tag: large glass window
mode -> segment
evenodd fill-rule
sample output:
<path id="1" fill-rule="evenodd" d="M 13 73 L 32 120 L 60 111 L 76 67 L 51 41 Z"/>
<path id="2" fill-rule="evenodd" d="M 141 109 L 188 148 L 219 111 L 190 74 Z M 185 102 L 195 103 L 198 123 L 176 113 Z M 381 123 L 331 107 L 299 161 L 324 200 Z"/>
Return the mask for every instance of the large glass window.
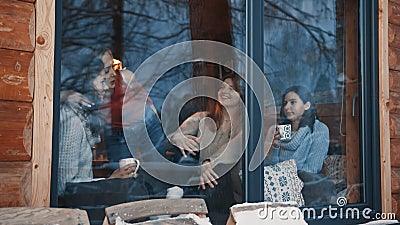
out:
<path id="1" fill-rule="evenodd" d="M 372 185 L 378 178 L 367 178 L 377 167 L 372 158 L 378 145 L 366 136 L 376 134 L 374 100 L 368 97 L 376 88 L 373 56 L 373 27 L 374 4 L 356 0 L 264 0 L 259 2 L 242 0 L 122 0 L 98 1 L 86 0 L 62 0 L 62 15 L 58 15 L 58 24 L 62 26 L 60 56 L 61 68 L 59 120 L 59 139 L 57 180 L 58 206 L 87 209 L 92 224 L 102 224 L 104 217 L 104 207 L 124 202 L 153 198 L 199 197 L 206 200 L 212 224 L 226 224 L 230 206 L 247 201 L 287 202 L 294 201 L 300 206 L 318 210 L 309 219 L 325 213 L 325 219 L 330 220 L 322 208 L 332 205 L 337 208 L 351 206 L 378 210 L 376 194 L 369 194 L 377 188 Z M 265 116 L 272 116 L 274 125 L 258 123 L 257 114 L 262 114 L 261 108 L 253 107 L 249 86 L 261 87 L 248 71 L 249 60 L 237 60 L 239 52 L 227 57 L 229 51 L 216 45 L 185 45 L 188 41 L 211 40 L 247 53 L 257 62 L 272 92 L 274 102 L 267 96 L 263 100 Z M 265 135 L 260 140 L 264 141 L 262 152 L 267 153 L 256 171 L 248 162 L 255 157 L 256 137 L 262 130 Z M 247 149 L 243 148 L 246 134 L 251 133 Z M 250 116 L 250 127 L 246 125 L 245 108 Z M 196 59 L 190 60 L 185 56 L 199 52 Z M 245 76 L 252 82 L 244 83 Z M 344 216 L 335 219 L 348 219 Z"/>
<path id="2" fill-rule="evenodd" d="M 292 200 L 306 208 L 313 207 L 322 210 L 313 215 L 305 214 L 305 219 L 312 219 L 327 212 L 327 205 L 333 205 L 337 211 L 342 207 L 349 207 L 366 204 L 371 207 L 372 195 L 368 195 L 371 185 L 367 183 L 366 174 L 376 175 L 377 171 L 365 165 L 371 165 L 371 157 L 379 147 L 367 135 L 373 126 L 365 123 L 370 118 L 371 123 L 376 120 L 369 116 L 375 115 L 374 100 L 368 98 L 377 88 L 374 83 L 365 83 L 376 75 L 374 69 L 362 62 L 372 58 L 368 49 L 374 45 L 374 38 L 366 38 L 373 29 L 374 20 L 367 16 L 376 13 L 374 4 L 361 1 L 344 1 L 340 0 L 324 1 L 286 1 L 264 0 L 263 23 L 264 71 L 276 100 L 277 123 L 281 130 L 287 129 L 275 138 L 265 162 L 264 181 L 264 199 L 273 201 Z M 288 171 L 295 162 L 298 172 L 292 179 L 299 178 L 300 182 L 287 182 L 281 179 Z M 291 185 L 300 186 L 301 197 L 296 188 L 287 188 Z M 333 214 L 325 217 L 331 219 L 338 219 L 338 214 Z M 375 202 L 374 209 L 379 210 L 379 203 Z M 351 215 L 343 215 L 339 218 L 351 217 Z"/>
<path id="3" fill-rule="evenodd" d="M 213 154 L 199 154 L 192 156 L 186 150 L 187 157 L 182 157 L 182 152 L 168 141 L 168 135 L 179 127 L 163 130 L 162 123 L 170 123 L 168 116 L 163 115 L 163 111 L 168 114 L 183 106 L 182 110 L 178 111 L 179 117 L 177 123 L 181 124 L 197 112 L 211 109 L 209 105 L 216 105 L 216 101 L 202 95 L 182 104 L 186 97 L 196 91 L 196 87 L 188 83 L 177 91 L 172 90 L 180 83 L 194 77 L 214 77 L 220 80 L 235 73 L 226 67 L 205 61 L 192 62 L 180 62 L 161 74 L 155 74 L 142 67 L 139 72 L 140 65 L 160 50 L 175 44 L 193 40 L 210 40 L 220 42 L 245 50 L 245 0 L 206 1 L 202 0 L 174 0 L 168 1 L 130 0 L 95 1 L 87 0 L 62 0 L 61 77 L 59 139 L 58 200 L 59 207 L 77 207 L 86 209 L 93 224 L 101 223 L 104 218 L 104 207 L 128 201 L 152 198 L 165 198 L 171 196 L 170 192 L 182 197 L 201 197 L 206 199 L 210 217 L 214 224 L 225 224 L 229 214 L 229 206 L 242 201 L 242 186 L 239 174 L 241 163 L 219 179 L 217 187 L 210 190 L 208 184 L 204 191 L 196 185 L 190 186 L 190 176 L 186 185 L 178 185 L 153 176 L 147 168 L 165 171 L 167 176 L 175 176 L 170 164 L 186 166 L 193 166 L 211 161 L 213 164 Z M 228 85 L 204 83 L 199 89 L 209 88 L 203 93 L 218 98 L 217 92 L 223 93 L 232 87 L 236 93 L 240 92 L 236 78 L 228 80 Z M 153 64 L 151 69 L 157 70 L 172 61 L 179 59 L 179 54 L 169 53 Z M 145 135 L 149 137 L 153 147 L 166 161 L 160 162 L 147 158 L 153 148 L 145 144 Z M 132 158 L 138 159 L 131 162 L 132 167 L 121 167 L 121 159 Z M 145 123 L 140 129 L 130 123 L 132 118 Z M 222 140 L 213 147 L 222 145 L 225 139 L 233 135 L 223 131 Z M 228 123 L 221 119 L 217 126 L 223 130 Z M 189 134 L 200 136 L 196 128 L 191 127 L 197 131 Z M 168 189 L 177 185 L 182 189 Z M 171 101 L 164 104 L 168 95 Z M 215 116 L 223 114 L 211 112 Z M 147 134 L 142 136 L 143 129 Z"/>
<path id="4" fill-rule="evenodd" d="M 326 1 L 277 1 L 269 0 L 265 2 L 264 16 L 264 50 L 265 54 L 264 71 L 273 91 L 277 104 L 278 117 L 288 119 L 287 123 L 292 125 L 292 140 L 282 141 L 280 149 L 273 148 L 269 155 L 281 162 L 289 158 L 286 154 L 295 154 L 298 169 L 305 172 L 299 175 L 304 177 L 303 181 L 307 180 L 306 176 L 315 176 L 309 182 L 313 182 L 317 175 L 321 177 L 326 175 L 334 185 L 330 189 L 322 183 L 311 185 L 306 182 L 303 191 L 306 196 L 305 206 L 335 204 L 338 198 L 343 197 L 350 203 L 363 202 L 360 192 L 363 183 L 360 179 L 360 153 L 358 145 L 359 141 L 359 101 L 358 96 L 360 83 L 357 58 L 358 50 L 357 42 L 358 38 L 357 27 L 358 1 L 342 1 L 338 0 Z M 292 146 L 291 142 L 295 141 L 300 136 L 304 138 L 310 137 L 310 146 Z M 297 155 L 303 147 L 308 149 L 301 154 Z M 306 114 L 310 110 L 314 110 L 313 114 Z M 298 109 L 300 107 L 306 107 L 305 111 Z M 298 118 L 301 125 L 295 123 Z M 290 99 L 298 101 L 292 103 Z M 309 117 L 310 121 L 305 120 Z"/>

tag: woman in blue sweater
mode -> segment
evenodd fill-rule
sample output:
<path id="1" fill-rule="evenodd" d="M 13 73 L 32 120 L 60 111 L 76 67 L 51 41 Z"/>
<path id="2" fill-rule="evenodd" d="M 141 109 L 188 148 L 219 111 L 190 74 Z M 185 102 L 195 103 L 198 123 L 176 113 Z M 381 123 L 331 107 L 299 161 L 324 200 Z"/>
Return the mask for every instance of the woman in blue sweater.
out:
<path id="1" fill-rule="evenodd" d="M 317 119 L 317 111 L 310 92 L 304 86 L 293 86 L 284 91 L 282 98 L 282 103 L 280 113 L 280 121 L 288 121 L 291 125 L 292 131 L 290 140 L 280 140 L 278 131 L 274 135 L 274 139 L 269 154 L 270 165 L 290 159 L 295 159 L 298 171 L 300 170 L 312 173 L 319 173 L 322 167 L 323 163 L 328 151 L 329 143 L 329 131 L 327 126 L 322 122 Z"/>

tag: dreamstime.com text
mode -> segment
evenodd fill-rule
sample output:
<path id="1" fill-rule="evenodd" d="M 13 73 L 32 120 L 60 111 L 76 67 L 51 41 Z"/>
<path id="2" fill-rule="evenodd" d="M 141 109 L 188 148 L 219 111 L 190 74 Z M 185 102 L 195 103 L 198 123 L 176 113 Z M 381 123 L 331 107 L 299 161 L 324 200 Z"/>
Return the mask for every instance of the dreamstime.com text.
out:
<path id="1" fill-rule="evenodd" d="M 362 209 L 349 207 L 342 207 L 345 205 L 331 206 L 325 207 L 320 210 L 316 210 L 315 208 L 309 208 L 305 207 L 301 209 L 296 207 L 287 206 L 277 207 L 273 207 L 266 202 L 264 208 L 258 210 L 258 215 L 260 219 L 267 219 L 274 220 L 272 219 L 289 220 L 296 220 L 303 219 L 307 220 L 324 219 L 328 218 L 331 219 L 356 219 L 379 220 L 395 220 L 396 218 L 395 213 L 373 213 L 373 210 L 369 208 Z"/>

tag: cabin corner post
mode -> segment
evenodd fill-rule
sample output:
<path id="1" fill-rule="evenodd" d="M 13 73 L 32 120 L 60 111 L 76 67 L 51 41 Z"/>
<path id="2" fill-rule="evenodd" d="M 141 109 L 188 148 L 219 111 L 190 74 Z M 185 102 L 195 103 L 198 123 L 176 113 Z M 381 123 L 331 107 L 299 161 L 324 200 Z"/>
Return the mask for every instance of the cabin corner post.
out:
<path id="1" fill-rule="evenodd" d="M 32 164 L 32 195 L 31 206 L 37 207 L 50 205 L 51 162 L 52 160 L 52 143 L 53 105 L 54 71 L 55 15 L 55 0 L 36 0 L 35 4 L 36 12 L 36 20 L 35 49 L 34 53 L 35 61 L 35 81 L 33 107 L 34 107 L 33 132 Z"/>
<path id="2" fill-rule="evenodd" d="M 379 38 L 378 42 L 379 64 L 379 92 L 380 124 L 380 154 L 381 176 L 382 212 L 388 213 L 392 211 L 391 176 L 390 144 L 390 140 L 389 107 L 389 67 L 388 24 L 388 0 L 378 0 L 378 22 Z"/>

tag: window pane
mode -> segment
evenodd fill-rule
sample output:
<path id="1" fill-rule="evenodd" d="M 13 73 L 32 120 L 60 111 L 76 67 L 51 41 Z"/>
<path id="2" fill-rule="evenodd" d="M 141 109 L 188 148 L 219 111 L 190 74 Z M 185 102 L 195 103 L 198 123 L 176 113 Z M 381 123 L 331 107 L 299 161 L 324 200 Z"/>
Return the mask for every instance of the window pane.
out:
<path id="1" fill-rule="evenodd" d="M 327 1 L 310 0 L 300 1 L 292 0 L 288 1 L 270 0 L 264 0 L 264 49 L 265 53 L 264 70 L 268 81 L 273 91 L 277 106 L 277 123 L 288 130 L 287 139 L 277 140 L 271 149 L 266 160 L 265 185 L 265 199 L 270 201 L 287 200 L 291 199 L 297 201 L 304 206 L 319 206 L 337 203 L 337 199 L 344 197 L 348 203 L 365 202 L 361 194 L 363 183 L 360 179 L 359 120 L 358 106 L 359 102 L 358 89 L 359 84 L 358 65 L 358 1 L 331 0 Z M 285 182 L 284 178 L 297 178 L 285 175 L 280 179 L 275 169 L 279 168 L 284 169 L 293 164 L 289 159 L 295 159 L 299 177 L 302 182 L 294 182 L 293 186 L 300 187 L 304 182 L 304 187 L 301 191 L 305 204 L 302 200 L 297 189 L 289 188 L 290 182 Z M 277 192 L 272 184 L 274 180 L 280 181 L 277 185 L 283 185 L 286 189 L 280 188 Z M 270 166 L 280 162 L 277 167 Z"/>
<path id="2" fill-rule="evenodd" d="M 131 146 L 129 141 L 140 142 L 146 139 L 140 135 L 126 136 L 123 131 L 126 126 L 123 115 L 141 116 L 145 124 L 144 128 L 156 150 L 170 162 L 177 164 L 196 165 L 201 162 L 202 156 L 183 158 L 179 149 L 169 143 L 162 128 L 160 119 L 163 108 L 167 113 L 184 105 L 179 115 L 180 123 L 199 110 L 205 110 L 209 99 L 198 98 L 182 105 L 183 98 L 194 91 L 192 86 L 185 86 L 173 95 L 170 104 L 163 105 L 167 96 L 178 84 L 191 78 L 205 75 L 220 79 L 233 72 L 222 66 L 205 62 L 183 63 L 168 70 L 149 89 L 149 82 L 154 78 L 151 74 L 144 78 L 134 73 L 145 60 L 162 49 L 180 42 L 194 40 L 215 40 L 235 47 L 243 51 L 245 47 L 245 0 L 162 0 L 115 0 L 103 1 L 81 0 L 62 0 L 62 24 L 60 124 L 60 136 L 58 185 L 59 207 L 78 207 L 87 210 L 92 224 L 101 224 L 104 218 L 104 207 L 124 202 L 150 198 L 164 198 L 168 196 L 168 189 L 176 185 L 155 178 L 142 168 L 147 164 L 152 163 L 145 160 L 145 156 L 150 150 Z M 237 190 L 241 191 L 241 180 L 234 185 L 230 180 L 239 177 L 237 170 L 234 178 L 230 177 L 231 172 L 221 178 L 215 192 L 208 188 L 204 191 L 198 190 L 198 186 L 181 186 L 184 192 L 183 197 L 191 196 L 205 198 L 209 209 L 209 215 L 214 224 L 225 224 L 231 204 L 241 201 L 241 196 L 234 196 Z M 134 179 L 131 175 L 138 166 L 120 168 L 120 160 L 133 157 L 139 160 L 133 162 L 140 167 Z M 123 106 L 127 101 L 132 105 L 144 103 L 145 108 L 135 107 L 126 113 Z M 216 94 L 221 86 L 211 86 L 206 82 L 202 88 L 209 88 L 209 92 Z M 156 169 L 168 172 L 168 163 L 155 165 Z M 108 177 L 129 178 L 125 179 L 103 179 Z"/>

